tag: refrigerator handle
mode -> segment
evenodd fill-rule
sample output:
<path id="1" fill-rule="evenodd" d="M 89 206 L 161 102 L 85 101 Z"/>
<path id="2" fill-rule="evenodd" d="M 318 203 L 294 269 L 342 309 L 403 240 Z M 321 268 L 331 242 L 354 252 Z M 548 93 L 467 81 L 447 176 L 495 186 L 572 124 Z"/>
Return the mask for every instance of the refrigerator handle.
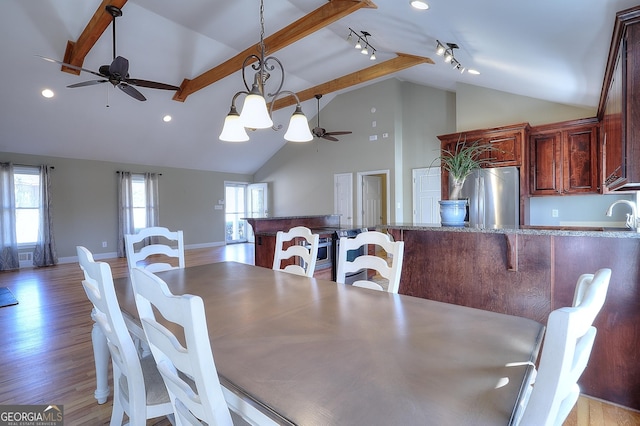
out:
<path id="1" fill-rule="evenodd" d="M 485 228 L 486 223 L 485 212 L 485 181 L 484 176 L 480 175 L 478 183 L 478 224 L 480 228 Z"/>

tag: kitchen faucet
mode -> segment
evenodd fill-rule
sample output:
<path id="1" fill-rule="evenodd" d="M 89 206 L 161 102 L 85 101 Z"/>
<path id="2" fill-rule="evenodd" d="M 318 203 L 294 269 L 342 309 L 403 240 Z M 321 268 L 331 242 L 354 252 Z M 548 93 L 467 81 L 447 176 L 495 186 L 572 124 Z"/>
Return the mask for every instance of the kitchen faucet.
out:
<path id="1" fill-rule="evenodd" d="M 626 200 L 617 200 L 609 206 L 606 212 L 606 216 L 612 216 L 613 207 L 617 204 L 621 203 L 626 204 L 631 208 L 632 212 L 631 214 L 627 213 L 626 216 L 626 227 L 635 230 L 636 232 L 640 232 L 638 228 L 638 224 L 640 223 L 640 219 L 637 215 L 636 203 Z"/>

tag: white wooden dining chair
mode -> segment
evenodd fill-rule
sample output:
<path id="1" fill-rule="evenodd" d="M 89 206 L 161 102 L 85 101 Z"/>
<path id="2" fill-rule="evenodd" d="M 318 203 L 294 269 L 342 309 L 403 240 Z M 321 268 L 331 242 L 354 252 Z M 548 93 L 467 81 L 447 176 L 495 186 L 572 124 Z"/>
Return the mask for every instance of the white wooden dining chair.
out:
<path id="1" fill-rule="evenodd" d="M 340 239 L 336 280 L 339 283 L 345 283 L 345 278 L 347 273 L 357 272 L 363 269 L 375 270 L 377 274 L 388 280 L 387 292 L 392 293 L 398 293 L 402 267 L 404 250 L 404 242 L 400 241 L 392 241 L 390 237 L 384 233 L 376 231 L 361 232 L 354 238 L 341 237 Z M 382 257 L 368 254 L 367 248 L 365 248 L 365 254 L 356 257 L 350 260 L 348 256 L 348 252 L 354 250 L 358 250 L 363 246 L 367 247 L 369 245 L 373 245 L 381 247 L 391 258 L 391 263 Z M 375 282 L 367 280 L 357 280 L 351 285 L 367 288 L 384 291 L 384 288 L 379 284 Z"/>
<path id="2" fill-rule="evenodd" d="M 587 365 L 596 335 L 596 329 L 592 325 L 605 301 L 611 275 L 611 269 L 599 269 L 595 274 L 584 274 L 580 276 L 575 290 L 573 306 L 556 309 L 549 315 L 539 367 L 535 376 L 535 382 L 530 386 L 521 406 L 516 413 L 515 423 L 524 426 L 541 426 L 562 425 L 579 397 L 580 389 L 577 382 Z"/>
<path id="3" fill-rule="evenodd" d="M 110 265 L 103 262 L 95 262 L 90 251 L 79 245 L 77 251 L 80 266 L 84 274 L 83 287 L 94 308 L 94 319 L 106 338 L 112 360 L 114 388 L 113 406 L 110 426 L 121 425 L 126 413 L 129 418 L 129 424 L 142 426 L 146 425 L 146 420 L 163 416 L 173 416 L 173 408 L 166 388 L 151 355 L 140 358 L 125 323 L 117 300 Z"/>
<path id="4" fill-rule="evenodd" d="M 297 226 L 286 232 L 282 231 L 277 231 L 273 266 L 272 270 L 279 270 L 303 276 L 312 277 L 315 271 L 315 267 L 317 258 L 319 243 L 319 234 L 313 234 L 309 228 L 302 226 Z M 282 267 L 282 261 L 297 257 L 297 263 Z M 287 248 L 283 249 L 284 245 L 288 242 L 294 243 Z M 296 244 L 302 241 L 304 245 Z"/>
<path id="5" fill-rule="evenodd" d="M 138 233 L 125 235 L 125 241 L 126 255 L 129 269 L 131 270 L 135 267 L 144 267 L 152 272 L 156 272 L 185 267 L 185 263 L 183 233 L 181 230 L 175 231 L 171 231 L 164 227 L 150 227 L 141 229 Z M 152 256 L 161 256 L 159 259 L 163 261 L 153 261 L 153 258 L 149 259 Z M 168 260 L 171 262 L 166 262 L 163 260 Z"/>
<path id="6" fill-rule="evenodd" d="M 173 295 L 163 280 L 146 270 L 135 267 L 132 271 L 132 279 L 139 316 L 151 350 L 169 393 L 179 424 L 201 425 L 203 421 L 210 425 L 232 425 L 232 419 L 222 391 L 210 345 L 203 301 L 199 296 L 189 295 Z M 184 332 L 184 340 L 180 340 L 167 328 L 159 322 L 154 309 L 163 317 L 162 321 L 178 324 Z"/>

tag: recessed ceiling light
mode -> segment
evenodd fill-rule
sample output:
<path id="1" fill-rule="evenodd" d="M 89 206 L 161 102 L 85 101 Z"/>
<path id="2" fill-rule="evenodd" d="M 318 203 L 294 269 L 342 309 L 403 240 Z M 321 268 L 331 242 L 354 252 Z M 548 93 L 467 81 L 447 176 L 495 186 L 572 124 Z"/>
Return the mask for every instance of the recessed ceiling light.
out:
<path id="1" fill-rule="evenodd" d="M 54 92 L 52 90 L 48 89 L 43 89 L 41 93 L 43 97 L 47 98 L 51 98 L 54 96 Z"/>
<path id="2" fill-rule="evenodd" d="M 469 74 L 478 75 L 480 74 L 480 72 L 474 69 L 470 69 L 467 71 Z"/>
<path id="3" fill-rule="evenodd" d="M 165 115 L 163 118 L 163 121 L 166 122 L 170 122 L 172 119 L 173 118 L 169 115 Z"/>
<path id="4" fill-rule="evenodd" d="M 430 7 L 428 5 L 425 1 L 417 0 L 412 0 L 410 3 L 413 8 L 420 10 L 426 10 Z"/>

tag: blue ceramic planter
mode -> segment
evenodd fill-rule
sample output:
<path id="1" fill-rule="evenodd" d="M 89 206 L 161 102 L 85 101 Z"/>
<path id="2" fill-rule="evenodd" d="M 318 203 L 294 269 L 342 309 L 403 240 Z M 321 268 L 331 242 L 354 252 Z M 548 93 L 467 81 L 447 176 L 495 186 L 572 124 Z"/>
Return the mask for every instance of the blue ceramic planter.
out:
<path id="1" fill-rule="evenodd" d="M 461 227 L 465 225 L 464 221 L 466 214 L 466 206 L 467 200 L 439 200 L 440 206 L 441 224 L 444 226 L 454 226 Z"/>

